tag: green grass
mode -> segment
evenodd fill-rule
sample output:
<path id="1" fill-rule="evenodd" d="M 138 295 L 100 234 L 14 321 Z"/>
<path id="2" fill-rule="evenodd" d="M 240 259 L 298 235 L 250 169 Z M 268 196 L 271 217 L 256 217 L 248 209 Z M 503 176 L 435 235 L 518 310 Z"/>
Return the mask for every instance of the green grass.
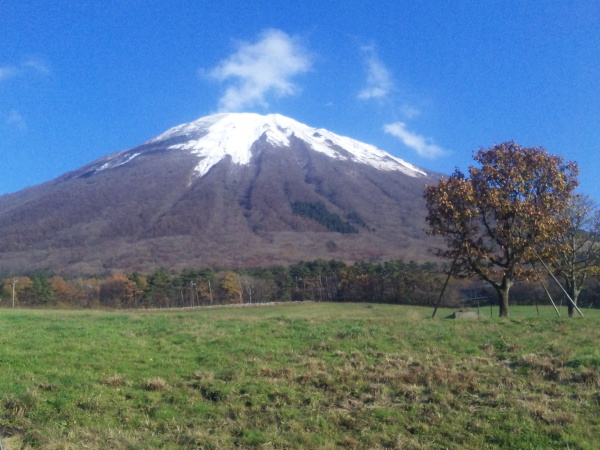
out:
<path id="1" fill-rule="evenodd" d="M 450 311 L 441 309 L 435 319 L 430 319 L 431 309 L 388 305 L 333 304 L 305 304 L 248 308 L 225 308 L 164 312 L 96 312 L 0 310 L 0 442 L 7 448 L 243 448 L 600 448 L 600 312 L 587 310 L 585 319 L 556 318 L 553 308 L 542 307 L 538 318 L 535 307 L 512 307 L 510 320 L 489 319 L 489 307 L 485 319 L 477 321 L 442 320 Z"/>

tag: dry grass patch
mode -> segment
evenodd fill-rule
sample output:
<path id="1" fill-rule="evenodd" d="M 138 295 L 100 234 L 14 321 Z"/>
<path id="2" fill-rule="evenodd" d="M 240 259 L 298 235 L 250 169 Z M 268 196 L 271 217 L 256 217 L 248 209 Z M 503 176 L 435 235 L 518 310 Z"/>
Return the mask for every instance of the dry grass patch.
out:
<path id="1" fill-rule="evenodd" d="M 405 384 L 398 388 L 397 392 L 396 392 L 395 396 L 403 399 L 410 402 L 414 402 L 418 400 L 421 396 L 422 388 L 414 384 Z"/>
<path id="2" fill-rule="evenodd" d="M 296 374 L 295 370 L 292 368 L 285 368 L 275 369 L 267 367 L 261 367 L 259 370 L 259 375 L 269 378 L 278 378 L 291 379 L 295 378 Z"/>
<path id="3" fill-rule="evenodd" d="M 30 411 L 31 411 L 39 404 L 39 399 L 36 388 L 33 388 L 20 395 L 6 398 L 3 406 L 10 416 L 17 418 L 26 417 Z"/>
<path id="4" fill-rule="evenodd" d="M 545 379 L 564 382 L 571 378 L 569 371 L 564 367 L 563 363 L 559 359 L 543 355 L 531 353 L 533 354 L 526 354 L 521 356 L 517 363 L 518 366 L 525 367 L 529 369 L 535 374 Z"/>
<path id="5" fill-rule="evenodd" d="M 600 373 L 597 369 L 593 368 L 587 368 L 582 370 L 574 376 L 574 380 L 587 385 L 596 387 L 600 386 Z"/>
<path id="6" fill-rule="evenodd" d="M 155 377 L 144 380 L 142 384 L 142 388 L 147 391 L 164 391 L 170 388 L 169 387 L 166 381 L 160 377 Z"/>
<path id="7" fill-rule="evenodd" d="M 196 371 L 193 376 L 196 380 L 212 380 L 216 377 L 215 376 L 213 372 L 200 371 Z"/>
<path id="8" fill-rule="evenodd" d="M 127 384 L 127 380 L 126 377 L 120 374 L 115 374 L 110 376 L 104 380 L 104 384 L 105 384 L 112 387 L 118 387 L 123 386 Z"/>
<path id="9" fill-rule="evenodd" d="M 323 370 L 326 366 L 325 362 L 322 360 L 310 357 L 309 357 L 304 364 L 306 368 L 312 371 L 314 371 Z"/>

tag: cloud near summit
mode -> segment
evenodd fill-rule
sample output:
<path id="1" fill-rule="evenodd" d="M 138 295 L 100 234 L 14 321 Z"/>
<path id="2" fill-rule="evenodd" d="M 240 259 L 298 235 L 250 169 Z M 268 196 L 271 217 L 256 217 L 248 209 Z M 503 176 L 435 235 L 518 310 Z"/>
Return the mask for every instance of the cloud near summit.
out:
<path id="1" fill-rule="evenodd" d="M 363 46 L 361 50 L 363 54 L 364 62 L 367 72 L 367 81 L 366 85 L 358 94 L 358 98 L 362 100 L 381 99 L 388 96 L 393 87 L 390 72 L 380 60 L 376 54 L 374 46 Z"/>
<path id="2" fill-rule="evenodd" d="M 447 155 L 447 151 L 433 143 L 431 139 L 415 133 L 409 130 L 408 129 L 406 124 L 402 122 L 397 122 L 385 125 L 384 126 L 384 131 L 396 137 L 402 141 L 404 145 L 414 150 L 419 156 L 430 159 L 433 159 Z"/>
<path id="3" fill-rule="evenodd" d="M 311 58 L 299 42 L 294 38 L 279 30 L 272 29 L 264 31 L 256 42 L 252 43 L 242 42 L 238 47 L 237 51 L 222 61 L 209 72 L 210 76 L 219 81 L 230 83 L 219 102 L 219 110 L 223 112 L 232 112 L 258 105 L 263 106 L 267 105 L 266 97 L 271 94 L 280 97 L 292 95 L 296 93 L 298 89 L 292 80 L 297 75 L 308 71 L 312 65 Z"/>
<path id="4" fill-rule="evenodd" d="M 29 78 L 35 75 L 47 76 L 51 74 L 51 70 L 44 60 L 36 58 L 29 58 L 18 64 L 12 64 L 0 66 L 0 84 L 18 79 Z M 0 125 L 12 130 L 23 131 L 27 130 L 27 122 L 24 116 L 16 109 L 11 109 L 7 112 L 1 98 L 0 99 Z M 13 89 L 19 89 L 16 85 Z M 22 97 L 27 97 L 24 93 Z"/>
<path id="5" fill-rule="evenodd" d="M 35 73 L 42 75 L 50 75 L 50 70 L 47 64 L 43 60 L 32 58 L 30 58 L 17 65 L 10 65 L 0 66 L 0 82 L 19 76 Z"/>
<path id="6" fill-rule="evenodd" d="M 218 103 L 218 111 L 223 112 L 238 112 L 257 107 L 267 107 L 269 97 L 279 98 L 296 94 L 299 89 L 295 81 L 296 76 L 311 70 L 313 63 L 312 57 L 298 39 L 278 29 L 270 29 L 262 32 L 254 42 L 239 42 L 236 50 L 207 72 L 209 77 L 225 84 L 225 90 Z M 378 56 L 374 44 L 360 47 L 366 76 L 365 84 L 355 97 L 361 101 L 379 101 L 379 106 L 383 105 L 382 99 L 393 104 L 397 93 L 393 81 L 392 74 Z M 432 139 L 412 132 L 404 121 L 384 125 L 384 131 L 396 137 L 406 146 L 413 150 L 421 157 L 433 159 L 447 155 L 447 151 L 434 143 Z M 405 118 L 410 119 L 419 115 L 422 111 L 404 102 L 400 109 Z"/>

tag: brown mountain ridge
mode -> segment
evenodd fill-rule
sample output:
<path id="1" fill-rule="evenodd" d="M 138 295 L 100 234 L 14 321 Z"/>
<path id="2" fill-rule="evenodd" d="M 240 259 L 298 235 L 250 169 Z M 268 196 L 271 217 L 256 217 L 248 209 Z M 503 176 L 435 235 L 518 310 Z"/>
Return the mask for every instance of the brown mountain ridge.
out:
<path id="1" fill-rule="evenodd" d="M 430 243 L 424 232 L 425 207 L 422 195 L 424 185 L 437 183 L 439 175 L 411 165 L 376 148 L 320 129 L 315 129 L 278 115 L 262 116 L 254 114 L 219 114 L 177 127 L 137 147 L 112 154 L 51 181 L 0 197 L 0 273 L 13 274 L 44 270 L 62 273 L 92 274 L 115 270 L 147 272 L 158 268 L 271 266 L 321 258 L 347 261 L 398 259 L 424 261 L 430 258 L 426 250 Z"/>

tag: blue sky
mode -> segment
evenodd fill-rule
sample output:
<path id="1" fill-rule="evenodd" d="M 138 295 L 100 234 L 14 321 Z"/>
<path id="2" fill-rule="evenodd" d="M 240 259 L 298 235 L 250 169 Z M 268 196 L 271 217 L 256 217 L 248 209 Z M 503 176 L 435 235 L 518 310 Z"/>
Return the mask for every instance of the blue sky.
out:
<path id="1" fill-rule="evenodd" d="M 412 163 L 443 173 L 451 173 L 455 167 L 465 170 L 472 162 L 472 151 L 511 139 L 524 146 L 539 146 L 581 164 L 580 191 L 600 200 L 600 3 L 596 0 L 463 0 L 296 1 L 112 0 L 98 1 L 22 0 L 0 4 L 0 195 L 44 182 L 107 154 L 136 145 L 176 125 L 220 111 L 246 111 L 283 114 L 304 123 L 373 144 Z"/>

